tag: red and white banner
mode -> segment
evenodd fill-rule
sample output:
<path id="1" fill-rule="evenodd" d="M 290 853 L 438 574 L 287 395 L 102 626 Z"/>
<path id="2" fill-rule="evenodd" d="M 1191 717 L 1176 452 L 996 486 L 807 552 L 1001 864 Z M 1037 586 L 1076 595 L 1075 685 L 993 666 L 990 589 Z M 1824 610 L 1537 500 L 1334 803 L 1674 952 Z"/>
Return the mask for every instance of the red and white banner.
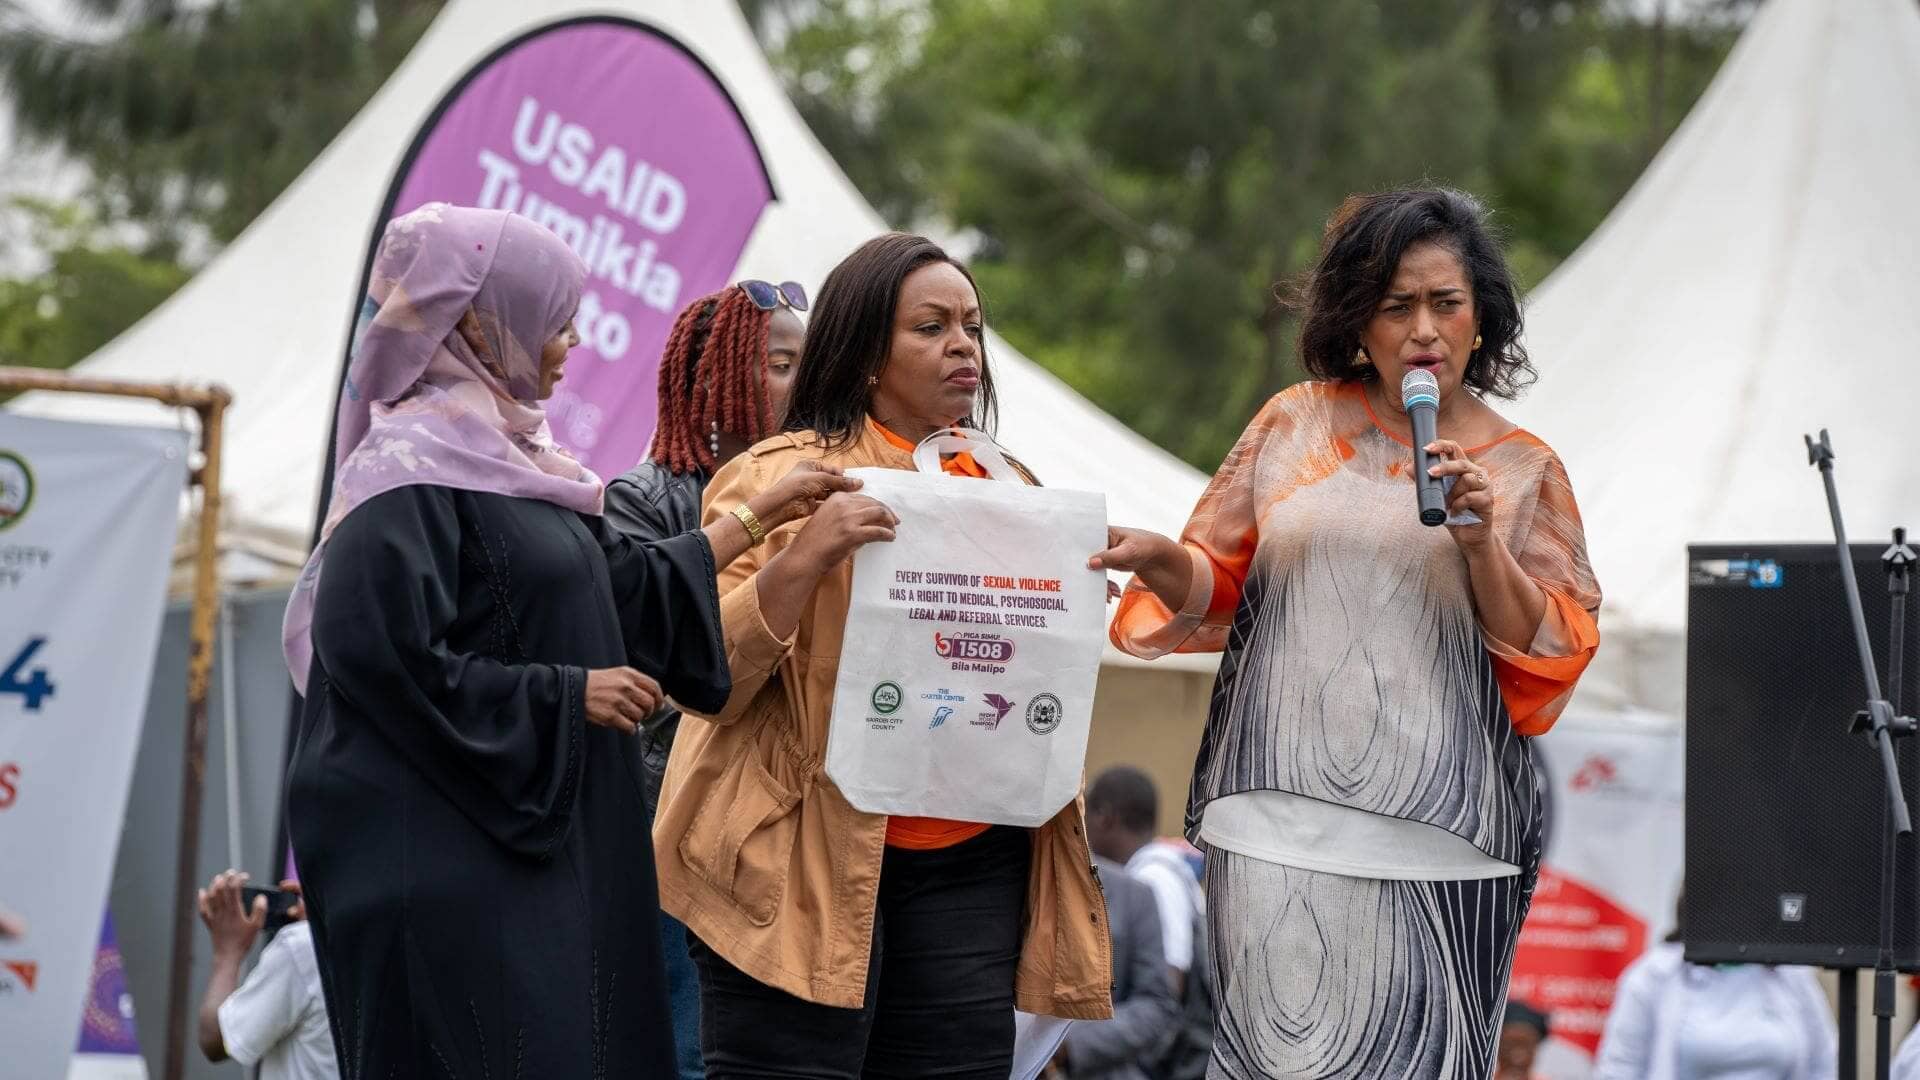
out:
<path id="1" fill-rule="evenodd" d="M 1680 725 L 1664 717 L 1609 715 L 1564 717 L 1552 732 L 1534 743 L 1544 773 L 1543 788 L 1548 802 L 1544 866 L 1517 952 L 1509 996 L 1549 1015 L 1552 1035 L 1534 1070 L 1541 1080 L 1584 1080 L 1589 1077 L 1619 976 L 1646 948 L 1670 931 L 1683 868 L 1683 743 Z"/>

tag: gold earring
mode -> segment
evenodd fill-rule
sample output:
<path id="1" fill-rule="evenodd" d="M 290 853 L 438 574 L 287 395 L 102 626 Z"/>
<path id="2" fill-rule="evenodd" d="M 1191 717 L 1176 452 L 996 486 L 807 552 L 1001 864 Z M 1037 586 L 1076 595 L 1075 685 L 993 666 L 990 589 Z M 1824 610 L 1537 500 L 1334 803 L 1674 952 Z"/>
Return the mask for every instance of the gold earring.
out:
<path id="1" fill-rule="evenodd" d="M 1483 341 L 1482 336 L 1477 333 L 1472 346 L 1473 351 L 1477 351 L 1482 347 Z"/>
<path id="2" fill-rule="evenodd" d="M 1354 360 L 1354 366 L 1363 368 L 1369 366 L 1370 360 L 1364 348 L 1360 347 L 1356 352 Z"/>

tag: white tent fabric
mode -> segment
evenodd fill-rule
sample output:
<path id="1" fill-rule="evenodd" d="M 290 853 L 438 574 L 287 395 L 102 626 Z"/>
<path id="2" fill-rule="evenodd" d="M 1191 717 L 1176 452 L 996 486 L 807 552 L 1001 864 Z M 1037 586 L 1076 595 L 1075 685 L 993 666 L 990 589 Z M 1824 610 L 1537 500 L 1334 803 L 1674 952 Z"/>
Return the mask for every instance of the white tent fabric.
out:
<path id="1" fill-rule="evenodd" d="M 305 173 L 224 252 L 169 301 L 74 369 L 88 375 L 142 380 L 217 382 L 235 392 L 227 433 L 223 484 L 235 532 L 266 532 L 303 546 L 315 513 L 334 395 L 365 253 L 391 177 L 422 121 L 459 77 L 501 43 L 536 26 L 583 13 L 630 17 L 670 33 L 706 62 L 735 100 L 760 146 L 778 193 L 749 239 L 735 277 L 796 278 L 815 290 L 837 260 L 886 227 L 811 134 L 789 102 L 735 5 L 699 0 L 548 1 L 521 4 L 452 0 L 384 87 Z M 1106 492 L 1111 520 L 1177 534 L 1207 479 L 1104 413 L 996 337 L 990 344 L 1001 400 L 1000 437 L 1050 485 Z M 138 401 L 40 393 L 24 395 L 9 407 L 41 415 L 153 423 L 158 408 Z"/>
<path id="2" fill-rule="evenodd" d="M 1530 297 L 1526 340 L 1543 376 L 1511 415 L 1557 448 L 1566 462 L 1580 500 L 1596 571 L 1606 596 L 1601 654 L 1581 688 L 1585 708 L 1641 705 L 1678 719 L 1688 543 L 1832 540 L 1820 478 L 1808 465 L 1801 435 L 1831 427 L 1850 539 L 1886 542 L 1892 525 L 1920 525 L 1920 459 L 1912 278 L 1920 247 L 1920 8 L 1909 0 L 1771 0 L 1759 12 L 1692 113 L 1602 227 Z"/>

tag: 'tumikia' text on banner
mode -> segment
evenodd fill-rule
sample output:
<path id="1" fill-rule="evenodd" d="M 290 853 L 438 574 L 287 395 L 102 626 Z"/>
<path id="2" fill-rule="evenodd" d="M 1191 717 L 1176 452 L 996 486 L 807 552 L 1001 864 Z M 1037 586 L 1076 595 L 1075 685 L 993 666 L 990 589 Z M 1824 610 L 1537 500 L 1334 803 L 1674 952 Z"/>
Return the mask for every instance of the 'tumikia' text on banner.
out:
<path id="1" fill-rule="evenodd" d="M 399 172 L 388 216 L 398 216 L 432 200 L 515 212 L 546 226 L 573 248 L 590 273 L 575 324 L 583 341 L 547 410 L 555 438 L 605 477 L 630 469 L 643 455 L 655 425 L 659 357 L 675 317 L 690 301 L 727 285 L 750 234 L 774 193 L 758 148 L 726 89 L 691 51 L 655 29 L 612 18 L 590 18 L 546 26 L 504 47 L 459 84 L 435 113 Z"/>

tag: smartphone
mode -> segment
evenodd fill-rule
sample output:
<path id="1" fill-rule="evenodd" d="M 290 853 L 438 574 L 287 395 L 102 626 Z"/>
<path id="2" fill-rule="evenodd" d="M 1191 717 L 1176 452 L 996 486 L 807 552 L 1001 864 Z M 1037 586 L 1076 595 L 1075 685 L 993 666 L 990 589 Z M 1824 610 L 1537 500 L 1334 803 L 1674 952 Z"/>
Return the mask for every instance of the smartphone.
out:
<path id="1" fill-rule="evenodd" d="M 255 907 L 255 897 L 265 897 L 267 904 L 265 928 L 273 931 L 289 923 L 289 913 L 299 898 L 293 893 L 273 887 L 242 885 L 242 909 L 250 914 Z"/>

